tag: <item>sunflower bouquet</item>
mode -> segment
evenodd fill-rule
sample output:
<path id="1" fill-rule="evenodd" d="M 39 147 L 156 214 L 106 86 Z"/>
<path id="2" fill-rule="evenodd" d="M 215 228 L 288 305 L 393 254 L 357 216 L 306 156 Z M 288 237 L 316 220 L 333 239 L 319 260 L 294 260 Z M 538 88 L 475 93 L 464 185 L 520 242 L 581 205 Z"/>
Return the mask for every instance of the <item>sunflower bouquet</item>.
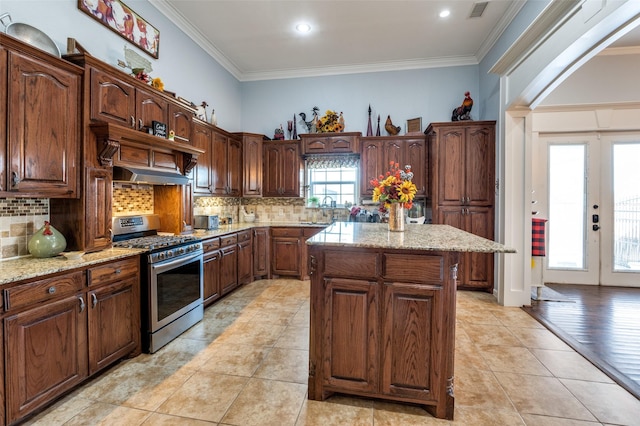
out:
<path id="1" fill-rule="evenodd" d="M 405 165 L 404 170 L 400 170 L 398 162 L 390 161 L 390 170 L 384 175 L 380 175 L 377 179 L 373 179 L 369 182 L 374 186 L 372 201 L 381 203 L 379 210 L 383 213 L 387 211 L 392 203 L 402 203 L 404 208 L 410 209 L 417 190 L 416 186 L 412 181 L 413 175 L 410 165 Z"/>
<path id="2" fill-rule="evenodd" d="M 332 110 L 327 110 L 324 116 L 317 118 L 316 125 L 316 130 L 318 133 L 337 132 L 344 132 L 344 118 L 342 117 L 342 113 L 338 114 L 338 113 Z"/>

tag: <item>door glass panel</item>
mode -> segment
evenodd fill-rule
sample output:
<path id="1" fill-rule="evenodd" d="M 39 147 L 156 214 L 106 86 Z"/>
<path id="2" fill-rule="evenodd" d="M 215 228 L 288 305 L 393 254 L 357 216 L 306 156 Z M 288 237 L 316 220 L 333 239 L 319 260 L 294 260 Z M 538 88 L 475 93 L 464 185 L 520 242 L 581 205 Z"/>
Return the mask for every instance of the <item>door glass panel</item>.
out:
<path id="1" fill-rule="evenodd" d="M 638 159 L 640 159 L 640 143 L 616 143 L 613 148 L 614 176 L 614 234 L 613 267 L 614 271 L 640 271 L 640 167 L 638 167 Z"/>
<path id="2" fill-rule="evenodd" d="M 586 212 L 585 200 L 586 146 L 582 144 L 560 145 L 551 144 L 549 148 L 549 216 L 548 267 L 554 269 L 585 269 L 586 260 L 585 231 L 585 222 Z"/>

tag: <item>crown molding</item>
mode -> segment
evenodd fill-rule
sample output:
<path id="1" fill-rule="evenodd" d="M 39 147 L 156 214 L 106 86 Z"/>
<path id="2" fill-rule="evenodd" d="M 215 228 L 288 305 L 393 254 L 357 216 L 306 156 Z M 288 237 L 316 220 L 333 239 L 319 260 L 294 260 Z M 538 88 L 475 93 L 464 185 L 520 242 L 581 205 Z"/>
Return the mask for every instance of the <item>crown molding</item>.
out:
<path id="1" fill-rule="evenodd" d="M 493 47 L 503 33 L 525 4 L 526 4 L 526 0 L 519 0 L 512 3 L 508 9 L 494 28 L 489 35 L 481 45 L 476 54 L 478 61 L 480 63 Z"/>

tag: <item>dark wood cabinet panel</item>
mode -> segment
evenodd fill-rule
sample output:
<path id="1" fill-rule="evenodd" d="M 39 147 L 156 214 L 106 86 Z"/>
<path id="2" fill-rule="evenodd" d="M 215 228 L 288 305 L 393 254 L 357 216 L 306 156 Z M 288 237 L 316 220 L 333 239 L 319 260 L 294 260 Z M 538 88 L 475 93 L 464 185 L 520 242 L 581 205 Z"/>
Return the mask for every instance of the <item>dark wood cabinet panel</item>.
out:
<path id="1" fill-rule="evenodd" d="M 8 78 L 6 103 L 11 106 L 6 111 L 6 135 L 7 162 L 9 167 L 5 189 L 13 196 L 76 197 L 79 180 L 81 105 L 79 101 L 81 90 L 81 69 L 70 71 L 50 62 L 16 51 L 9 51 L 7 60 Z"/>
<path id="2" fill-rule="evenodd" d="M 249 237 L 249 240 L 240 242 L 238 244 L 238 285 L 247 284 L 253 280 L 253 262 L 252 241 Z M 249 234 L 251 236 L 250 231 L 243 231 Z"/>
<path id="3" fill-rule="evenodd" d="M 4 320 L 6 368 L 6 423 L 12 423 L 41 407 L 87 378 L 87 339 L 86 300 L 79 294 L 42 305 L 8 317 Z"/>
<path id="4" fill-rule="evenodd" d="M 174 137 L 176 141 L 191 144 L 192 122 L 194 114 L 193 110 L 188 109 L 172 103 L 168 104 L 168 131 L 174 130 L 175 135 Z"/>
<path id="5" fill-rule="evenodd" d="M 304 155 L 311 154 L 325 154 L 348 153 L 359 153 L 360 132 L 350 132 L 346 133 L 322 133 L 300 134 L 302 149 L 300 153 Z"/>
<path id="6" fill-rule="evenodd" d="M 237 136 L 242 138 L 243 165 L 242 197 L 262 197 L 263 170 L 263 142 L 264 136 L 259 134 L 243 133 L 238 133 Z"/>
<path id="7" fill-rule="evenodd" d="M 495 164 L 495 121 L 480 121 L 478 122 L 431 123 L 426 130 L 430 164 L 429 179 L 433 223 L 444 223 L 488 239 L 494 240 Z M 494 254 L 464 253 L 461 258 L 458 276 L 458 288 L 492 292 L 494 280 Z"/>
<path id="8" fill-rule="evenodd" d="M 395 137 L 365 137 L 361 139 L 361 195 L 370 197 L 373 193 L 373 187 L 370 183 L 371 179 L 377 178 L 389 171 L 391 161 L 398 163 L 401 168 L 407 165 L 411 165 L 414 176 L 412 181 L 416 185 L 417 191 L 416 196 L 423 197 L 427 195 L 427 179 L 426 175 L 427 169 L 426 144 L 424 138 L 413 136 L 397 136 Z"/>
<path id="9" fill-rule="evenodd" d="M 85 186 L 86 190 L 85 197 L 87 215 L 86 216 L 85 242 L 84 251 L 96 251 L 110 247 L 112 235 L 111 236 L 112 192 L 112 185 L 111 172 L 108 170 L 87 167 L 85 171 Z"/>
<path id="10" fill-rule="evenodd" d="M 218 237 L 213 239 L 207 240 L 203 243 L 204 252 L 203 275 L 203 295 L 205 307 L 217 300 L 221 297 L 220 278 L 221 268 L 220 270 L 221 253 L 219 249 L 219 241 Z"/>
<path id="11" fill-rule="evenodd" d="M 212 132 L 210 126 L 203 123 L 198 122 L 194 120 L 193 127 L 193 143 L 194 147 L 204 150 L 204 154 L 200 155 L 196 165 L 193 170 L 193 190 L 195 194 L 211 195 L 212 191 L 211 171 L 212 167 L 212 151 L 213 147 L 212 142 Z"/>
<path id="12" fill-rule="evenodd" d="M 264 278 L 262 277 L 271 278 L 270 267 L 270 247 L 269 228 L 253 228 L 253 270 L 254 278 Z"/>
<path id="13" fill-rule="evenodd" d="M 91 120 L 105 121 L 121 125 L 127 127 L 135 128 L 136 124 L 136 110 L 135 87 L 122 79 L 118 79 L 110 72 L 108 73 L 97 68 L 89 67 L 90 89 L 90 116 Z"/>
<path id="14" fill-rule="evenodd" d="M 233 245 L 225 247 L 220 250 L 221 254 L 220 269 L 220 284 L 221 294 L 224 295 L 236 288 L 238 284 L 238 253 L 237 244 L 233 244 Z"/>
<path id="15" fill-rule="evenodd" d="M 299 152 L 299 147 L 298 143 L 264 142 L 264 152 L 263 197 L 300 197 L 300 180 L 301 162 Z"/>
<path id="16" fill-rule="evenodd" d="M 324 358 L 324 381 L 327 385 L 348 391 L 363 392 L 375 392 L 378 388 L 379 372 L 378 343 L 380 330 L 378 319 L 378 287 L 376 282 L 335 278 L 328 278 L 326 282 L 323 330 L 325 330 L 323 344 L 327 352 Z"/>
<path id="17" fill-rule="evenodd" d="M 272 263 L 271 272 L 275 275 L 294 276 L 301 277 L 302 273 L 301 266 L 301 237 L 281 237 L 272 235 L 271 241 Z"/>

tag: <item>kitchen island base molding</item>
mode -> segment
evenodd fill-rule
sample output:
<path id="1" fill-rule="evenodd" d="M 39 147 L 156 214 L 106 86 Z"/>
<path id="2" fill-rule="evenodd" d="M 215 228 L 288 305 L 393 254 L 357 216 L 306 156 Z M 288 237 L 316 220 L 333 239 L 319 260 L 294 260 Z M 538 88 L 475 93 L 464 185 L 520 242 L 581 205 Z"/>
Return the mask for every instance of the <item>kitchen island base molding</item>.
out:
<path id="1" fill-rule="evenodd" d="M 308 398 L 314 400 L 324 400 L 335 393 L 355 395 L 418 404 L 424 407 L 434 417 L 452 420 L 454 409 L 453 381 L 456 287 L 458 252 L 309 245 L 311 276 L 310 360 L 308 388 Z"/>

